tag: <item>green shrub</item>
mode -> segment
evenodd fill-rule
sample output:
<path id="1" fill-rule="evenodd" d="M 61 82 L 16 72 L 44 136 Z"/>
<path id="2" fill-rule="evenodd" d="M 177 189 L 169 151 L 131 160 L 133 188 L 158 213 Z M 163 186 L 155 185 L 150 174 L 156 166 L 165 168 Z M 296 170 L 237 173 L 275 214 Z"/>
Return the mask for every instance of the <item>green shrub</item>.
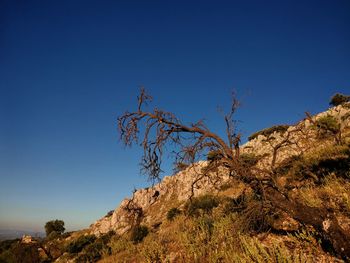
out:
<path id="1" fill-rule="evenodd" d="M 221 160 L 219 159 L 223 158 L 223 156 L 221 152 L 217 150 L 211 150 L 213 151 L 209 151 L 207 155 L 207 160 L 210 161 Z"/>
<path id="2" fill-rule="evenodd" d="M 47 222 L 45 225 L 46 236 L 49 236 L 51 232 L 55 232 L 59 234 L 61 234 L 65 231 L 64 222 L 64 221 L 55 219 L 57 220 L 52 220 Z"/>
<path id="3" fill-rule="evenodd" d="M 0 241 L 0 254 L 5 251 L 11 248 L 11 246 L 12 246 L 20 241 L 20 239 L 15 239 L 11 240 L 8 240 Z"/>
<path id="4" fill-rule="evenodd" d="M 66 251 L 70 253 L 78 253 L 82 251 L 84 247 L 88 245 L 93 243 L 96 239 L 96 236 L 94 235 L 83 235 L 85 236 L 81 236 L 77 239 L 73 241 L 67 246 Z"/>
<path id="5" fill-rule="evenodd" d="M 349 101 L 350 100 L 350 96 L 347 96 L 343 94 L 337 93 L 331 98 L 331 99 L 329 103 L 332 106 L 337 106 Z"/>
<path id="6" fill-rule="evenodd" d="M 172 221 L 177 215 L 181 214 L 181 211 L 177 208 L 173 207 L 175 208 L 171 208 L 167 213 L 167 219 L 170 221 Z"/>
<path id="7" fill-rule="evenodd" d="M 340 130 L 340 125 L 336 119 L 332 116 L 331 115 L 328 115 L 321 117 L 316 121 L 316 125 L 321 131 L 324 136 L 326 133 L 337 134 Z"/>
<path id="8" fill-rule="evenodd" d="M 57 238 L 61 236 L 61 233 L 54 231 L 53 231 L 45 238 L 48 240 L 52 240 Z"/>
<path id="9" fill-rule="evenodd" d="M 11 247 L 7 250 L 0 254 L 0 262 L 9 263 L 34 263 L 41 262 L 40 259 L 38 249 L 38 245 L 36 244 L 24 244 L 18 241 L 19 242 L 13 243 L 12 243 Z"/>
<path id="10" fill-rule="evenodd" d="M 331 146 L 324 147 L 317 151 L 302 156 L 299 160 L 295 161 L 291 170 L 292 174 L 300 179 L 311 177 L 317 180 L 321 179 L 331 173 L 335 173 L 337 176 L 346 178 L 348 175 L 350 167 L 350 151 L 349 146 L 345 145 L 340 146 L 329 145 Z"/>
<path id="11" fill-rule="evenodd" d="M 170 261 L 166 260 L 167 253 L 168 255 L 167 250 L 163 243 L 154 237 L 146 240 L 148 242 L 144 242 L 140 250 L 140 253 L 145 261 L 143 262 L 152 262 L 156 263 L 164 262 L 168 262 Z"/>
<path id="12" fill-rule="evenodd" d="M 115 210 L 110 210 L 106 215 L 105 217 L 111 217 L 113 215 L 114 211 Z"/>
<path id="13" fill-rule="evenodd" d="M 134 243 L 138 243 L 142 242 L 143 239 L 147 236 L 149 232 L 148 227 L 143 225 L 139 225 L 139 226 L 134 227 L 131 232 L 131 241 Z"/>
<path id="14" fill-rule="evenodd" d="M 101 259 L 103 254 L 108 255 L 112 254 L 111 253 L 111 249 L 109 245 L 108 245 L 111 239 L 115 234 L 115 232 L 113 231 L 109 231 L 109 232 L 103 235 L 98 238 L 92 243 L 86 245 L 82 251 L 82 252 L 76 260 L 76 263 L 95 262 L 96 262 L 100 259 Z"/>
<path id="15" fill-rule="evenodd" d="M 189 167 L 189 165 L 185 163 L 181 162 L 177 162 L 176 164 L 175 162 L 174 172 L 176 173 L 184 170 Z"/>
<path id="16" fill-rule="evenodd" d="M 185 204 L 185 208 L 186 214 L 190 215 L 191 216 L 197 216 L 201 213 L 205 213 L 207 214 L 211 213 L 212 209 L 218 206 L 219 205 L 219 201 L 217 197 L 210 195 L 204 195 L 192 199 Z"/>
<path id="17" fill-rule="evenodd" d="M 239 157 L 239 161 L 241 162 L 243 166 L 248 167 L 249 167 L 253 166 L 257 164 L 260 158 L 260 157 L 252 153 L 242 153 Z"/>
<path id="18" fill-rule="evenodd" d="M 249 142 L 250 141 L 256 138 L 260 135 L 266 136 L 266 137 L 274 133 L 275 132 L 279 133 L 283 133 L 291 126 L 287 125 L 277 125 L 269 128 L 264 129 L 255 133 L 254 133 L 248 137 Z"/>

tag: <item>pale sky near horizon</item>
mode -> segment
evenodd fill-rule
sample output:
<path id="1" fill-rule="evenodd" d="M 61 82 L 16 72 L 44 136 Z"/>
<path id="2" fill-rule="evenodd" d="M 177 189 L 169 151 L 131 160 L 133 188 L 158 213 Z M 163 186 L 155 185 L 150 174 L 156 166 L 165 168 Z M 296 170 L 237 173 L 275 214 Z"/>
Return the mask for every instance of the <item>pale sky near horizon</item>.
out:
<path id="1" fill-rule="evenodd" d="M 151 1 L 16 1 L 4 0 L 0 5 L 0 228 L 43 230 L 44 223 L 52 219 L 64 219 L 68 230 L 84 228 L 116 207 L 123 198 L 130 195 L 134 187 L 147 186 L 147 179 L 139 174 L 140 148 L 126 149 L 118 140 L 115 118 L 126 110 L 135 109 L 139 86 L 144 85 L 154 99 L 154 105 L 173 112 L 192 123 L 204 117 L 211 128 L 220 134 L 224 132 L 222 119 L 216 108 L 228 106 L 232 89 L 236 90 L 243 103 L 237 117 L 240 121 L 240 128 L 245 138 L 256 130 L 283 123 L 291 124 L 304 117 L 304 111 L 316 113 L 327 109 L 330 97 L 337 92 L 350 94 L 350 1 L 342 1 Z M 170 166 L 165 166 L 165 174 L 171 173 Z"/>

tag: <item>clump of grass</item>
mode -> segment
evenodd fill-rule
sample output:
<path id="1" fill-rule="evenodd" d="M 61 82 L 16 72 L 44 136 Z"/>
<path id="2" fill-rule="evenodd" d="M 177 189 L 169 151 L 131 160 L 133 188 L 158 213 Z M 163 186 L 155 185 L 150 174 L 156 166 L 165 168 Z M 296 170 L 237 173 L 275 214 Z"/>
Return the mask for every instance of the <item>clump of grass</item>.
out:
<path id="1" fill-rule="evenodd" d="M 309 186 L 299 189 L 298 193 L 303 203 L 311 207 L 328 207 L 333 209 L 333 210 L 342 212 L 346 214 L 350 215 L 350 183 L 347 179 L 337 177 L 334 173 L 324 178 L 323 184 L 313 187 Z"/>
<path id="2" fill-rule="evenodd" d="M 257 164 L 261 157 L 256 155 L 252 153 L 243 153 L 239 156 L 239 160 L 244 167 L 249 167 L 253 166 Z"/>
<path id="3" fill-rule="evenodd" d="M 109 245 L 113 254 L 118 254 L 125 251 L 131 251 L 132 253 L 136 251 L 135 250 L 134 248 L 136 248 L 132 242 L 133 241 L 131 241 L 124 237 L 119 236 L 116 236 L 112 237 L 109 243 Z"/>
<path id="4" fill-rule="evenodd" d="M 132 242 L 136 244 L 142 242 L 143 239 L 148 235 L 149 231 L 148 227 L 143 225 L 140 225 L 136 226 L 132 229 L 130 237 Z"/>
<path id="5" fill-rule="evenodd" d="M 304 204 L 305 204 L 310 207 L 322 207 L 323 205 L 323 201 L 319 198 L 318 193 L 316 188 L 309 187 L 305 187 L 301 189 L 300 188 L 299 193 L 300 197 Z"/>
<path id="6" fill-rule="evenodd" d="M 78 237 L 78 238 L 70 243 L 69 244 L 66 249 L 67 252 L 72 254 L 73 253 L 78 253 L 82 251 L 84 247 L 88 245 L 93 243 L 96 239 L 96 236 L 94 235 L 85 235 Z"/>
<path id="7" fill-rule="evenodd" d="M 327 116 L 323 116 L 316 120 L 316 127 L 318 128 L 319 132 L 319 138 L 326 138 L 330 136 L 333 136 L 339 133 L 340 131 L 340 125 L 337 120 L 336 118 L 331 115 L 325 115 Z"/>
<path id="8" fill-rule="evenodd" d="M 93 243 L 90 243 L 83 248 L 82 252 L 81 252 L 76 260 L 76 263 L 93 262 L 95 262 L 99 260 L 102 256 L 111 254 L 111 249 L 109 245 L 108 244 L 111 238 L 115 235 L 115 231 L 109 231 L 109 232 L 103 235 L 96 239 L 95 239 Z"/>
<path id="9" fill-rule="evenodd" d="M 216 150 L 211 150 L 213 151 L 209 151 L 207 155 L 207 160 L 210 161 L 221 160 L 219 159 L 223 158 L 223 154 L 220 151 Z"/>
<path id="10" fill-rule="evenodd" d="M 338 208 L 339 208 L 345 212 L 349 215 L 350 215 L 350 183 L 349 181 L 342 178 L 338 178 L 334 175 L 331 175 L 325 179 L 325 181 L 324 185 L 320 194 L 323 199 L 329 199 L 333 198 L 334 202 Z"/>
<path id="11" fill-rule="evenodd" d="M 174 207 L 170 209 L 167 213 L 167 219 L 170 221 L 174 220 L 174 218 L 180 214 L 181 214 L 181 210 L 177 209 L 179 208 Z"/>
<path id="12" fill-rule="evenodd" d="M 217 207 L 219 204 L 219 199 L 216 197 L 212 195 L 203 195 L 198 197 L 197 197 L 190 200 L 185 204 L 185 208 L 184 208 L 187 215 L 192 216 L 198 216 L 202 214 L 210 214 L 213 208 Z"/>
<path id="13" fill-rule="evenodd" d="M 167 255 L 167 251 L 166 244 L 162 243 L 162 240 L 159 239 L 159 236 L 155 235 L 149 235 L 145 240 L 139 248 L 140 252 L 141 255 L 145 262 L 165 262 L 166 257 Z"/>
<path id="14" fill-rule="evenodd" d="M 331 173 L 334 173 L 341 177 L 347 177 L 349 172 L 350 166 L 350 150 L 348 145 L 327 145 L 316 150 L 299 157 L 293 161 L 290 165 L 292 167 L 288 170 L 294 177 L 296 179 L 301 179 L 310 178 L 310 177 L 316 181 L 321 181 L 326 176 Z"/>

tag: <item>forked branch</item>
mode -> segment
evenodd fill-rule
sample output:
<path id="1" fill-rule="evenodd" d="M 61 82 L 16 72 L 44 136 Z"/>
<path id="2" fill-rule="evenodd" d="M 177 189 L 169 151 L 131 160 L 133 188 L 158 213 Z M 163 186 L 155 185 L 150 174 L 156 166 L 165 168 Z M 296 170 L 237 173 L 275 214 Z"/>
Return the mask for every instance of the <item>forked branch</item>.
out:
<path id="1" fill-rule="evenodd" d="M 233 96 L 230 112 L 225 116 L 226 128 L 228 143 L 218 135 L 209 130 L 202 120 L 192 124 L 186 125 L 172 113 L 156 108 L 150 111 L 143 109 L 152 99 L 142 87 L 138 100 L 137 112 L 126 112 L 118 118 L 118 125 L 120 137 L 124 144 L 130 146 L 134 143 L 140 143 L 144 151 L 141 164 L 144 172 L 149 175 L 149 179 L 159 179 L 161 171 L 161 166 L 164 147 L 168 144 L 172 144 L 175 149 L 176 157 L 177 161 L 185 161 L 191 163 L 197 160 L 201 154 L 210 151 L 219 151 L 226 160 L 233 160 L 235 157 L 234 150 L 239 149 L 240 135 L 236 133 L 233 116 L 239 105 L 238 100 Z"/>

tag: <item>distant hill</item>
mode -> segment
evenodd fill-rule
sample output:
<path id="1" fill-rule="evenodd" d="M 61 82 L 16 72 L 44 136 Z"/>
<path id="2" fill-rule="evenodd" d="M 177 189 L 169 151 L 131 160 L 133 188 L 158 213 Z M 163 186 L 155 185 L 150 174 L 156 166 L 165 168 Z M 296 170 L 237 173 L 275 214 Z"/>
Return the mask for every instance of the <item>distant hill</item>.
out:
<path id="1" fill-rule="evenodd" d="M 0 229 L 0 241 L 5 240 L 11 239 L 20 238 L 24 235 L 29 235 L 35 237 L 44 237 L 45 235 L 45 233 L 41 232 L 26 230 L 5 229 Z"/>

